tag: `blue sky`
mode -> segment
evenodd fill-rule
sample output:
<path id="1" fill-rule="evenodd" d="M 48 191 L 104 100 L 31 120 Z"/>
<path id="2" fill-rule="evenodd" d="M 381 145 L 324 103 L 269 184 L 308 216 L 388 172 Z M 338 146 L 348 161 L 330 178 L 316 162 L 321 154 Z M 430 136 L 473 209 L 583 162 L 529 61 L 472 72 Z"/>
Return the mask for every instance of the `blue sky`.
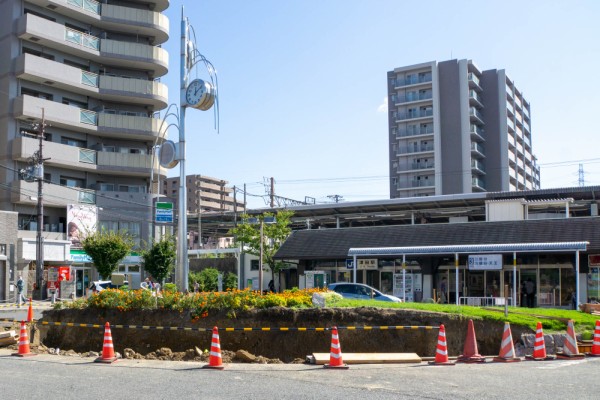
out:
<path id="1" fill-rule="evenodd" d="M 579 163 L 583 164 L 585 185 L 600 185 L 600 155 L 597 149 L 598 124 L 594 122 L 600 103 L 600 75 L 595 71 L 600 57 L 600 1 L 435 1 L 421 2 L 394 0 L 214 0 L 192 1 L 174 0 L 167 12 L 170 19 L 171 38 L 164 46 L 170 52 L 170 73 L 161 80 L 169 85 L 171 103 L 179 102 L 179 47 L 181 7 L 195 29 L 199 49 L 214 65 L 218 71 L 220 102 L 220 134 L 215 131 L 212 111 L 188 110 L 186 120 L 187 174 L 201 174 L 224 179 L 239 187 L 245 183 L 249 194 L 265 196 L 264 178 L 274 177 L 276 195 L 299 200 L 309 195 L 319 202 L 332 201 L 329 195 L 341 195 L 345 201 L 389 199 L 387 114 L 382 107 L 386 96 L 386 72 L 396 67 L 435 60 L 472 59 L 480 69 L 504 69 L 531 104 L 533 151 L 541 168 L 541 188 L 577 186 Z M 248 196 L 249 207 L 261 207 L 266 205 L 261 197 Z M 177 131 L 170 131 L 169 139 L 178 141 Z M 177 167 L 169 171 L 168 176 L 178 176 Z M 206 73 L 200 69 L 197 76 L 206 79 Z"/>

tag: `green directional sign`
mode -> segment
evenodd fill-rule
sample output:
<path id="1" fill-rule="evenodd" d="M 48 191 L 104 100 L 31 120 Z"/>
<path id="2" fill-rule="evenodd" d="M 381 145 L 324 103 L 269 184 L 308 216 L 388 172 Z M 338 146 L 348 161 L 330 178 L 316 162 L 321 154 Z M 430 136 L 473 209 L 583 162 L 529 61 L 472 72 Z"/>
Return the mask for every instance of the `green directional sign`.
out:
<path id="1" fill-rule="evenodd" d="M 167 202 L 157 202 L 155 209 L 155 223 L 173 223 L 173 203 Z"/>

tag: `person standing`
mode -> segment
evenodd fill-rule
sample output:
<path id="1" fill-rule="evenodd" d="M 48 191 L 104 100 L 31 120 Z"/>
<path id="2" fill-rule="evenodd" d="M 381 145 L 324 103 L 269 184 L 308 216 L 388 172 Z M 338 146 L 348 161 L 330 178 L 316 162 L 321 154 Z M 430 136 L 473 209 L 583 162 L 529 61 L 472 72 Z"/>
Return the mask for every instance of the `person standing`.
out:
<path id="1" fill-rule="evenodd" d="M 535 297 L 535 285 L 531 279 L 532 278 L 528 278 L 525 282 L 525 291 L 526 295 L 527 307 L 532 308 L 534 307 Z"/>
<path id="2" fill-rule="evenodd" d="M 19 309 L 21 307 L 21 303 L 24 302 L 26 303 L 27 301 L 26 297 L 24 295 L 24 283 L 23 279 L 21 275 L 19 275 L 18 278 L 16 285 L 17 287 L 17 300 Z"/>
<path id="3" fill-rule="evenodd" d="M 440 302 L 444 304 L 447 303 L 447 282 L 446 277 L 442 277 L 440 284 L 439 290 L 440 292 Z"/>

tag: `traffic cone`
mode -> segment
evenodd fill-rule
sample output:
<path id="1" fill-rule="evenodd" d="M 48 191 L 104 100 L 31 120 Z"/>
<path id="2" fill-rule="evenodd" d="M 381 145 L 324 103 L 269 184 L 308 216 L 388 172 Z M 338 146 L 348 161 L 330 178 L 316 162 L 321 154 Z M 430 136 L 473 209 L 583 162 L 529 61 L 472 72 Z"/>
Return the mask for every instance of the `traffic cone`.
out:
<path id="1" fill-rule="evenodd" d="M 455 362 L 450 362 L 448 356 L 446 340 L 445 329 L 444 325 L 440 324 L 436 350 L 435 360 L 428 363 L 431 365 L 441 365 L 450 366 L 455 365 Z"/>
<path id="2" fill-rule="evenodd" d="M 34 317 L 33 316 L 32 302 L 32 298 L 29 298 L 29 305 L 27 317 L 27 322 L 32 322 Z"/>
<path id="3" fill-rule="evenodd" d="M 25 357 L 34 356 L 38 354 L 30 353 L 30 346 L 28 338 L 26 322 L 21 321 L 21 325 L 18 346 L 18 353 L 13 353 L 12 356 Z"/>
<path id="4" fill-rule="evenodd" d="M 536 330 L 536 334 L 534 346 L 534 350 L 532 355 L 527 355 L 525 360 L 539 361 L 552 360 L 556 358 L 553 356 L 547 356 L 546 351 L 544 337 L 541 322 L 537 322 Z"/>
<path id="5" fill-rule="evenodd" d="M 462 355 L 457 358 L 457 362 L 474 363 L 485 363 L 485 358 L 478 353 L 478 349 L 476 339 L 474 327 L 473 320 L 469 320 L 468 327 L 467 335 Z"/>
<path id="6" fill-rule="evenodd" d="M 325 364 L 323 368 L 336 369 L 349 369 L 348 365 L 343 363 L 341 348 L 338 334 L 337 327 L 332 327 L 332 336 L 330 348 L 330 360 L 329 364 Z"/>
<path id="7" fill-rule="evenodd" d="M 209 364 L 202 367 L 205 368 L 216 369 L 220 370 L 224 369 L 222 362 L 220 344 L 218 331 L 218 327 L 214 326 L 212 332 L 212 336 L 211 347 L 210 351 Z"/>
<path id="8" fill-rule="evenodd" d="M 109 322 L 105 322 L 105 328 L 103 345 L 102 356 L 97 358 L 94 362 L 108 363 L 113 363 L 118 359 L 115 355 L 110 326 Z"/>
<path id="9" fill-rule="evenodd" d="M 600 357 L 600 320 L 597 320 L 596 322 L 593 340 L 591 353 L 587 353 L 588 356 L 599 357 Z"/>
<path id="10" fill-rule="evenodd" d="M 574 329 L 574 325 L 573 320 L 569 320 L 567 328 L 567 335 L 564 344 L 563 348 L 563 352 L 557 353 L 557 357 L 564 359 L 580 359 L 585 357 L 585 355 L 580 353 L 579 354 L 577 342 Z"/>
<path id="11" fill-rule="evenodd" d="M 521 358 L 515 356 L 515 351 L 509 322 L 505 322 L 503 334 L 501 344 L 499 355 L 498 357 L 494 357 L 493 360 L 495 362 L 517 362 L 521 361 Z"/>

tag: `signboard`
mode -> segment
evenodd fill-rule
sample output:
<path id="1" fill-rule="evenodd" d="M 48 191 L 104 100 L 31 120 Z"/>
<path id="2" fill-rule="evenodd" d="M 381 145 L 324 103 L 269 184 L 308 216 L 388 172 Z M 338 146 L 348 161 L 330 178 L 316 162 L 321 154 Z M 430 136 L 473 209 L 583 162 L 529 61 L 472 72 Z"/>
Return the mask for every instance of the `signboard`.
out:
<path id="1" fill-rule="evenodd" d="M 94 232 L 96 230 L 97 218 L 97 210 L 96 206 L 92 206 L 79 204 L 69 204 L 67 207 L 67 238 L 71 243 L 71 248 L 82 248 L 82 242 L 88 233 Z"/>
<path id="2" fill-rule="evenodd" d="M 155 209 L 155 223 L 173 223 L 173 203 L 167 202 L 157 202 Z"/>
<path id="3" fill-rule="evenodd" d="M 482 255 L 470 255 L 468 258 L 468 270 L 502 270 L 503 265 L 502 256 L 501 254 L 484 254 Z"/>
<path id="4" fill-rule="evenodd" d="M 377 259 L 358 259 L 357 262 L 357 269 L 362 270 L 376 270 L 378 266 Z"/>
<path id="5" fill-rule="evenodd" d="M 353 259 L 346 259 L 346 268 L 349 269 L 354 269 L 354 264 Z"/>
<path id="6" fill-rule="evenodd" d="M 320 288 L 324 288 L 327 284 L 324 271 L 305 271 L 305 289 Z"/>

